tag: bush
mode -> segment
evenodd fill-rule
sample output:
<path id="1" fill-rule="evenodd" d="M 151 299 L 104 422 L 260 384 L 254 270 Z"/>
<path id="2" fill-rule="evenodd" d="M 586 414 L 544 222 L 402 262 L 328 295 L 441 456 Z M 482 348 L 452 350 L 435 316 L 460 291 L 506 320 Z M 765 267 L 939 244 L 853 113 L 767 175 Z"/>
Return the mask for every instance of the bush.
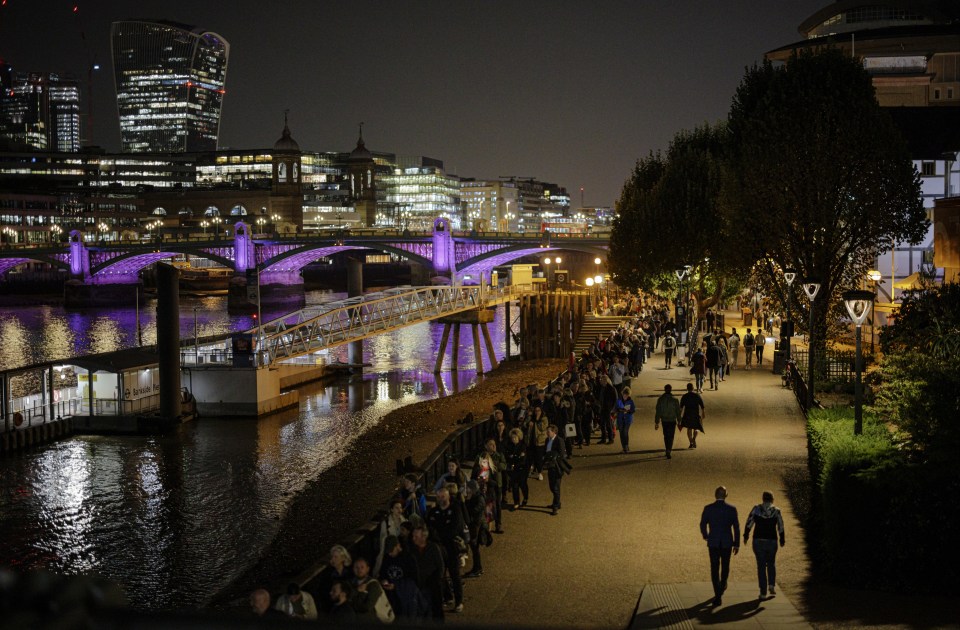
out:
<path id="1" fill-rule="evenodd" d="M 941 360 L 927 353 L 914 350 L 887 356 L 877 373 L 874 388 L 875 397 L 873 409 L 898 427 L 914 461 L 940 462 L 954 458 L 960 449 L 960 425 L 956 422 L 960 414 L 960 373 L 952 360 Z"/>
<path id="2" fill-rule="evenodd" d="M 960 584 L 958 569 L 942 550 L 952 548 L 953 524 L 957 522 L 958 510 L 955 498 L 960 487 L 957 477 L 948 465 L 911 462 L 897 446 L 887 427 L 871 414 L 865 414 L 863 436 L 853 436 L 853 409 L 839 407 L 812 411 L 808 420 L 808 433 L 811 475 L 816 485 L 816 508 L 820 518 L 810 538 L 820 545 L 811 545 L 812 551 L 818 553 L 831 579 L 856 587 L 921 591 L 932 588 L 942 590 L 948 585 Z"/>

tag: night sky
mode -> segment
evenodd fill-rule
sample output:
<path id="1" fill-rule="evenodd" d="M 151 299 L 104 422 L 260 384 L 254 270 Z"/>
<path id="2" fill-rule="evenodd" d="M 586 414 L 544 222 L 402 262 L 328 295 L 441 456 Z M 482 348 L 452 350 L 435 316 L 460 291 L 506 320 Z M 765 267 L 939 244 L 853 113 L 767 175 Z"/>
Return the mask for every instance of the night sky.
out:
<path id="1" fill-rule="evenodd" d="M 18 71 L 69 72 L 84 80 L 89 58 L 102 65 L 94 77 L 94 142 L 112 151 L 120 147 L 109 40 L 110 22 L 122 18 L 167 19 L 201 26 L 225 36 L 231 46 L 220 138 L 221 148 L 268 148 L 280 135 L 284 109 L 290 109 L 291 132 L 304 150 L 349 151 L 355 145 L 359 120 L 369 149 L 442 158 L 448 171 L 464 177 L 492 178 L 514 174 L 564 185 L 578 208 L 583 185 L 585 205 L 612 205 L 638 156 L 666 147 L 675 131 L 725 117 L 744 68 L 760 60 L 765 51 L 799 40 L 798 24 L 830 0 L 759 2 L 755 0 L 701 0 L 609 2 L 374 2 L 303 0 L 228 1 L 145 0 L 0 0 L 0 55 Z"/>

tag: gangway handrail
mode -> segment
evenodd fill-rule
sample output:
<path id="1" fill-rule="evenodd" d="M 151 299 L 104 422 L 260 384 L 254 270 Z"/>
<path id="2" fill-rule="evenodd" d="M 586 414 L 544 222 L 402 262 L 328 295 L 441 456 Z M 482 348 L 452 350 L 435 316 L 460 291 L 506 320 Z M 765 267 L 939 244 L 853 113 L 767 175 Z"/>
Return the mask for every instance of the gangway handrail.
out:
<path id="1" fill-rule="evenodd" d="M 253 328 L 245 332 L 258 337 L 259 360 L 265 364 L 310 353 L 412 324 L 471 310 L 490 307 L 531 291 L 524 287 L 445 286 L 436 285 L 410 288 L 401 292 L 395 289 L 382 294 L 370 294 L 306 308 L 263 324 L 262 328 Z"/>

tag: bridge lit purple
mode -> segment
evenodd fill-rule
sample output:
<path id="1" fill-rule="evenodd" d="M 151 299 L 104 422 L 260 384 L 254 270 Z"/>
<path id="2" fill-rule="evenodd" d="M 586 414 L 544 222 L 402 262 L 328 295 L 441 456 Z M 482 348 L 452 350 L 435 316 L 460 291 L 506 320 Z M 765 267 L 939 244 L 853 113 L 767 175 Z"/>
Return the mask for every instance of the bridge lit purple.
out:
<path id="1" fill-rule="evenodd" d="M 233 240 L 132 242 L 87 244 L 78 230 L 70 233 L 69 248 L 7 250 L 0 253 L 0 274 L 31 261 L 44 262 L 89 285 L 132 284 L 139 282 L 138 274 L 142 269 L 159 261 L 184 254 L 202 258 L 232 269 L 238 275 L 244 275 L 248 270 L 259 269 L 263 281 L 268 284 L 292 284 L 300 282 L 299 271 L 315 260 L 349 250 L 369 250 L 386 252 L 426 266 L 434 277 L 441 276 L 466 284 L 477 283 L 482 276 L 488 277 L 494 268 L 524 257 L 562 250 L 583 252 L 593 255 L 605 255 L 608 245 L 606 236 L 542 234 L 522 235 L 498 233 L 493 234 L 453 233 L 445 219 L 437 219 L 432 233 L 388 233 L 367 235 L 339 234 L 277 239 L 254 239 L 249 226 L 242 222 L 235 224 Z"/>

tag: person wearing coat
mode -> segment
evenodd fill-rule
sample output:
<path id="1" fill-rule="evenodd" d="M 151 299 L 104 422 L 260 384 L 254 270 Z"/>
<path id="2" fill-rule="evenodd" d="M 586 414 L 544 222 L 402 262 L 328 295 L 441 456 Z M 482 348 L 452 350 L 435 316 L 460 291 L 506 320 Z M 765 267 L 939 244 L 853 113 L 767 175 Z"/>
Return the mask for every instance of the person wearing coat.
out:
<path id="1" fill-rule="evenodd" d="M 527 451 L 528 459 L 532 465 L 538 479 L 542 480 L 544 446 L 546 442 L 546 432 L 549 424 L 549 420 L 541 406 L 534 406 L 532 415 L 527 423 L 526 432 Z"/>
<path id="2" fill-rule="evenodd" d="M 715 490 L 715 502 L 704 506 L 700 522 L 700 530 L 702 537 L 707 543 L 710 560 L 711 580 L 715 595 L 713 602 L 714 607 L 722 605 L 722 596 L 727 586 L 731 553 L 735 555 L 739 552 L 740 531 L 738 515 L 736 507 L 726 503 L 727 491 L 725 487 L 721 486 Z"/>

